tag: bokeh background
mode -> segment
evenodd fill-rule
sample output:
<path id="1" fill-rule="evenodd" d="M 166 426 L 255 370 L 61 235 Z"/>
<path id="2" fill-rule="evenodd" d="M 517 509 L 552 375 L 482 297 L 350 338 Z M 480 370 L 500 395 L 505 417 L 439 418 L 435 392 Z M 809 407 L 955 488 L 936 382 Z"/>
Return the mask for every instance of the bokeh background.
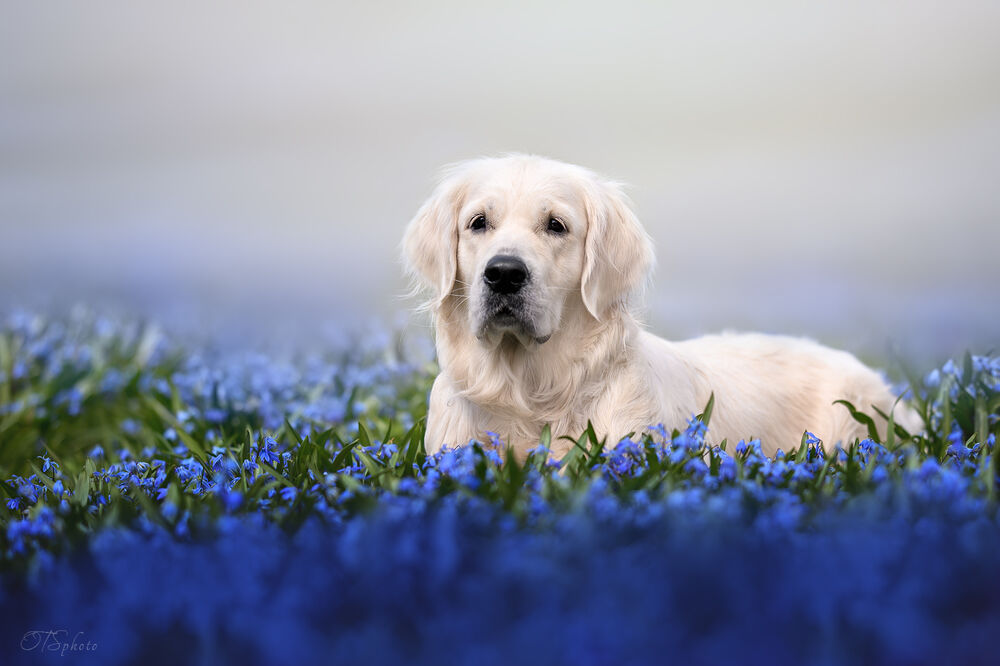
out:
<path id="1" fill-rule="evenodd" d="M 809 335 L 871 357 L 937 358 L 971 348 L 984 353 L 1000 343 L 1000 2 L 935 2 L 925 0 L 819 3 L 765 2 L 506 2 L 491 6 L 462 2 L 98 2 L 3 2 L 0 41 L 0 304 L 50 308 L 78 302 L 125 309 L 204 331 L 266 332 L 292 341 L 327 325 L 398 316 L 407 306 L 398 258 L 399 237 L 445 162 L 508 151 L 532 152 L 579 163 L 628 183 L 636 208 L 657 244 L 659 264 L 646 315 L 654 330 L 676 338 L 729 327 Z"/>

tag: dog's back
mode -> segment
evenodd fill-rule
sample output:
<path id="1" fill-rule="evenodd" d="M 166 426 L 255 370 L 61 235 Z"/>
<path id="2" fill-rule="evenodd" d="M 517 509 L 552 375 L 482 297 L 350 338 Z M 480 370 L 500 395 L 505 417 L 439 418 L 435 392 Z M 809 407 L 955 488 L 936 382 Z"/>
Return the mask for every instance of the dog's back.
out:
<path id="1" fill-rule="evenodd" d="M 893 411 L 895 420 L 912 433 L 920 428 L 919 417 L 906 405 L 895 405 L 896 399 L 882 377 L 848 352 L 832 349 L 807 339 L 773 335 L 728 333 L 708 336 L 674 344 L 673 349 L 699 371 L 716 397 L 709 435 L 711 440 L 761 438 L 763 451 L 772 456 L 779 448 L 787 451 L 800 443 L 803 431 L 810 430 L 828 446 L 838 443 L 846 444 L 867 436 L 867 428 L 851 417 L 849 409 L 833 401 L 845 400 L 874 417 L 881 435 L 885 435 L 886 421 L 875 414 L 873 406 L 887 413 Z"/>

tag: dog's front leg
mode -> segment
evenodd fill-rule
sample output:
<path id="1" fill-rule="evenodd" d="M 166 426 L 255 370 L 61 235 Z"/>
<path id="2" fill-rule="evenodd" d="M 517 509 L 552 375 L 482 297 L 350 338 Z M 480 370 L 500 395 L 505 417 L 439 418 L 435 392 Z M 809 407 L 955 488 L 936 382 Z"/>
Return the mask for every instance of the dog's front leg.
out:
<path id="1" fill-rule="evenodd" d="M 481 439 L 483 435 L 482 428 L 483 415 L 478 407 L 458 394 L 450 378 L 443 372 L 436 378 L 430 393 L 427 425 L 424 442 L 427 453 L 431 456 L 445 446 L 461 446 L 473 439 Z"/>

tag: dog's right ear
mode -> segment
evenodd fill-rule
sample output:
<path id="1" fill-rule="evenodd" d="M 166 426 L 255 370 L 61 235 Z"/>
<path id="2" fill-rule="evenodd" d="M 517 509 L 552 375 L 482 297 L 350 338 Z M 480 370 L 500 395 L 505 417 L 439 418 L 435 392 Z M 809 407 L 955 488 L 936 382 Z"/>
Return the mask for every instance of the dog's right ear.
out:
<path id="1" fill-rule="evenodd" d="M 441 182 L 430 197 L 421 207 L 406 229 L 403 241 L 403 256 L 408 272 L 435 292 L 430 305 L 436 309 L 453 290 L 457 276 L 458 216 L 464 195 L 464 180 L 453 174 Z"/>
<path id="2" fill-rule="evenodd" d="M 654 262 L 653 244 L 629 205 L 620 185 L 592 175 L 584 194 L 588 223 L 581 288 L 584 305 L 596 320 L 602 320 L 610 308 L 626 302 L 629 296 L 638 289 L 649 276 Z"/>

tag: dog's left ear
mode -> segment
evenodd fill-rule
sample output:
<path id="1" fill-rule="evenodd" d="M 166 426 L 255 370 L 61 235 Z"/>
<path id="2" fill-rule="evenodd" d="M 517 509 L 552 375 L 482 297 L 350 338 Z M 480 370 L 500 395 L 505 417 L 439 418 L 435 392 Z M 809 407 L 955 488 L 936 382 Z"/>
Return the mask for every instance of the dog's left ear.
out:
<path id="1" fill-rule="evenodd" d="M 630 295 L 637 291 L 650 274 L 654 261 L 653 244 L 632 210 L 620 185 L 595 178 L 586 189 L 585 203 L 588 222 L 582 278 L 582 295 L 584 303 L 591 315 L 600 320 L 614 307 L 626 303 Z"/>
<path id="2" fill-rule="evenodd" d="M 431 197 L 424 203 L 409 224 L 403 238 L 403 257 L 409 273 L 420 280 L 435 293 L 430 305 L 437 308 L 454 289 L 457 276 L 458 214 L 465 188 L 464 181 L 458 173 L 453 173 L 438 185 Z"/>

